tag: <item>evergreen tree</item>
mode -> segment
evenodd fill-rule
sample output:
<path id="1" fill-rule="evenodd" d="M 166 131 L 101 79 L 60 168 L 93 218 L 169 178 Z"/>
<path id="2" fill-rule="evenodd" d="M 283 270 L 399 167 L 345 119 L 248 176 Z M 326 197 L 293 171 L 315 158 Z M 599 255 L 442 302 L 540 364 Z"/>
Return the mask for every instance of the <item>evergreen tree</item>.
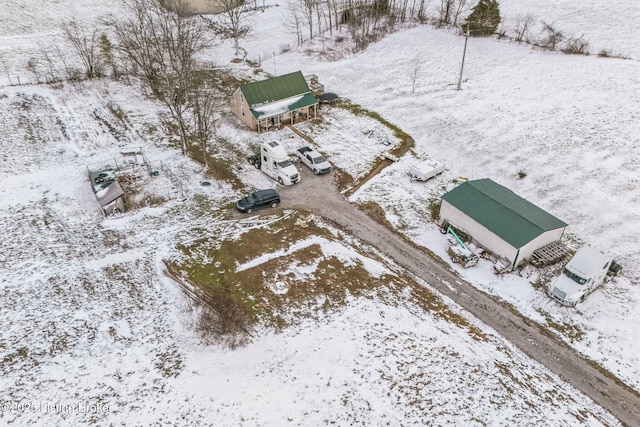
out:
<path id="1" fill-rule="evenodd" d="M 498 0 L 480 0 L 478 4 L 473 9 L 466 22 L 463 27 L 463 31 L 469 30 L 471 36 L 488 36 L 494 34 L 501 21 Z"/>

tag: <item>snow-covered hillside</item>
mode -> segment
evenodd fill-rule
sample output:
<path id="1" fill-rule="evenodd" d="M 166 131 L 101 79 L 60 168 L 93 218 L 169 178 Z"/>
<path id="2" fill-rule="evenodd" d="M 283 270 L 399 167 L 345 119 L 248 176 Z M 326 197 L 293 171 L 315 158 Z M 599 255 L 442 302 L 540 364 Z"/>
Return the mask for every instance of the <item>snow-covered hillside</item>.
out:
<path id="1" fill-rule="evenodd" d="M 42 2 L 4 0 L 0 6 L 0 53 L 4 70 L 0 78 L 0 215 L 0 308 L 4 326 L 0 332 L 1 423 L 49 425 L 107 424 L 250 425 L 468 425 L 618 425 L 610 415 L 472 318 L 467 320 L 487 337 L 476 341 L 468 330 L 417 308 L 410 299 L 396 298 L 393 304 L 359 298 L 319 322 L 307 321 L 278 334 L 262 330 L 248 346 L 235 350 L 202 343 L 194 329 L 193 312 L 176 284 L 163 275 L 163 260 L 175 255 L 175 246 L 196 227 L 216 234 L 214 214 L 203 215 L 192 195 L 199 194 L 220 208 L 238 195 L 226 185 L 202 187 L 202 168 L 167 146 L 156 111 L 161 108 L 138 91 L 112 82 L 91 82 L 55 87 L 6 85 L 33 79 L 25 67 L 30 58 L 60 40 L 59 23 L 73 16 L 87 24 L 117 10 L 117 2 Z M 329 89 L 381 115 L 416 138 L 415 152 L 390 167 L 351 197 L 355 203 L 375 199 L 387 212 L 387 218 L 413 240 L 446 259 L 446 242 L 427 217 L 426 204 L 446 190 L 454 177 L 492 178 L 569 223 L 568 240 L 574 248 L 587 243 L 615 256 L 625 269 L 625 276 L 602 288 L 576 309 L 560 308 L 530 284 L 540 279 L 535 269 L 496 277 L 487 263 L 460 273 L 473 284 L 505 299 L 536 321 L 563 324 L 580 334 L 562 334 L 575 348 L 639 390 L 640 270 L 636 265 L 640 235 L 640 163 L 640 73 L 638 45 L 631 28 L 637 20 L 636 1 L 594 2 L 593 9 L 607 8 L 613 20 L 574 9 L 573 1 L 546 2 L 529 11 L 527 1 L 504 1 L 505 18 L 530 12 L 566 31 L 580 33 L 595 47 L 631 55 L 632 60 L 562 55 L 494 39 L 469 39 L 462 91 L 455 91 L 464 39 L 448 31 L 417 27 L 390 35 L 360 54 L 328 63 L 297 50 L 280 55 L 282 45 L 295 45 L 295 39 L 281 24 L 285 6 L 271 7 L 257 17 L 254 35 L 241 43 L 250 59 L 264 58 L 264 71 L 315 73 Z M 102 219 L 86 177 L 86 164 L 119 155 L 123 143 L 145 146 L 147 156 L 164 162 L 182 177 L 189 198 L 112 219 Z M 411 163 L 427 154 L 448 164 L 447 172 L 427 184 L 412 183 L 406 174 Z M 327 132 L 317 143 L 349 164 L 344 133 Z M 118 140 L 100 117 L 117 123 L 109 107 L 120 106 L 129 118 Z M 219 133 L 244 144 L 255 136 L 226 122 Z M 412 93 L 410 73 L 416 57 L 422 62 L 416 92 Z M 250 185 L 271 185 L 260 173 L 251 170 L 244 179 Z M 220 45 L 212 55 L 232 59 L 231 43 Z M 354 247 L 344 245 L 340 259 L 357 258 Z M 327 118 L 348 126 L 350 120 L 328 110 Z M 79 405 L 65 411 L 48 405 Z M 393 271 L 393 264 L 375 267 Z M 453 303 L 450 309 L 466 317 Z"/>

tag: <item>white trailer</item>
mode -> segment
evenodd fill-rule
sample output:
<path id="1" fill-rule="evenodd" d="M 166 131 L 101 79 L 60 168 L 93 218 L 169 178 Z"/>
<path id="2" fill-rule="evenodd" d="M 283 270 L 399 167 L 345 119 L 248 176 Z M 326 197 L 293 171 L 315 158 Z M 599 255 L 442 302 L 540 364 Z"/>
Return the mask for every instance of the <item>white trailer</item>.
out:
<path id="1" fill-rule="evenodd" d="M 409 176 L 410 174 L 412 180 L 422 181 L 426 181 L 435 176 L 441 173 L 445 170 L 445 164 L 432 159 L 428 159 L 412 166 L 409 171 Z"/>
<path id="2" fill-rule="evenodd" d="M 260 154 L 248 158 L 249 162 L 257 168 L 261 169 L 267 175 L 276 180 L 282 185 L 292 185 L 300 181 L 300 176 L 299 172 L 284 148 L 281 144 L 275 141 L 264 143 L 260 143 Z"/>

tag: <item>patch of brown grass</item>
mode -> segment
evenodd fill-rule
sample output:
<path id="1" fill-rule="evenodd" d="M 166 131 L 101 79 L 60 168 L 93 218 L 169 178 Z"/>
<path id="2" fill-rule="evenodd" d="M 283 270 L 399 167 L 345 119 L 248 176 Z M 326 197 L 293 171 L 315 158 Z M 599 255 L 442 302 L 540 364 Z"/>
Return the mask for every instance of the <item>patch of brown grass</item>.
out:
<path id="1" fill-rule="evenodd" d="M 561 323 L 554 321 L 550 314 L 541 309 L 536 310 L 545 318 L 545 322 L 548 327 L 555 330 L 569 339 L 572 344 L 576 341 L 580 341 L 583 339 L 584 335 L 583 331 L 577 326 L 566 322 Z"/>
<path id="2" fill-rule="evenodd" d="M 241 239 L 213 242 L 204 238 L 179 247 L 185 256 L 181 261 L 168 262 L 169 267 L 206 293 L 209 309 L 204 310 L 200 325 L 201 330 L 217 336 L 251 330 L 258 323 L 279 330 L 306 318 L 317 318 L 320 314 L 338 310 L 354 297 L 374 298 L 391 306 L 402 304 L 431 313 L 468 331 L 475 340 L 486 340 L 486 336 L 463 317 L 450 309 L 439 297 L 406 274 L 374 276 L 358 261 L 346 264 L 338 258 L 325 256 L 319 244 L 313 244 L 290 253 L 286 252 L 292 245 L 311 236 L 320 236 L 332 241 L 337 238 L 327 230 L 311 223 L 306 228 L 295 225 L 298 216 L 294 215 L 268 226 L 248 230 Z M 266 254 L 274 254 L 268 260 L 246 270 L 238 271 L 236 266 Z M 367 208 L 372 216 L 383 216 L 384 212 L 377 204 L 370 204 Z M 372 253 L 363 253 L 369 257 L 377 257 Z M 273 292 L 279 288 L 286 292 Z"/>
<path id="3" fill-rule="evenodd" d="M 210 153 L 206 153 L 207 174 L 217 181 L 224 181 L 230 183 L 233 189 L 238 190 L 243 189 L 244 185 L 235 173 L 232 165 L 233 161 L 226 160 L 221 156 L 213 155 Z M 191 145 L 188 149 L 189 156 L 194 160 L 204 165 L 205 163 L 205 155 L 199 146 Z"/>
<path id="4" fill-rule="evenodd" d="M 375 202 L 368 201 L 357 206 L 366 213 L 370 217 L 390 230 L 394 230 L 395 229 L 389 221 L 387 220 L 385 212 L 383 208 Z"/>

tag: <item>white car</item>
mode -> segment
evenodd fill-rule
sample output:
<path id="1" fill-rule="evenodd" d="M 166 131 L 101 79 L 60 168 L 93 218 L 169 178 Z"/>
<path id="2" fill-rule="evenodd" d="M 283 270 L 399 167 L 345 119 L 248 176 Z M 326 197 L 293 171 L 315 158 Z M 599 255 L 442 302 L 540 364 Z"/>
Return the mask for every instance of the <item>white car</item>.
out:
<path id="1" fill-rule="evenodd" d="M 583 302 L 585 297 L 610 278 L 610 275 L 619 273 L 619 266 L 609 257 L 590 247 L 583 247 L 577 251 L 573 257 L 567 264 L 562 274 L 555 279 L 548 289 L 548 295 L 559 302 L 563 305 L 574 307 L 578 302 Z"/>
<path id="2" fill-rule="evenodd" d="M 309 147 L 305 146 L 296 150 L 296 154 L 299 159 L 312 170 L 316 175 L 320 174 L 329 173 L 331 170 L 331 165 L 320 153 Z"/>

